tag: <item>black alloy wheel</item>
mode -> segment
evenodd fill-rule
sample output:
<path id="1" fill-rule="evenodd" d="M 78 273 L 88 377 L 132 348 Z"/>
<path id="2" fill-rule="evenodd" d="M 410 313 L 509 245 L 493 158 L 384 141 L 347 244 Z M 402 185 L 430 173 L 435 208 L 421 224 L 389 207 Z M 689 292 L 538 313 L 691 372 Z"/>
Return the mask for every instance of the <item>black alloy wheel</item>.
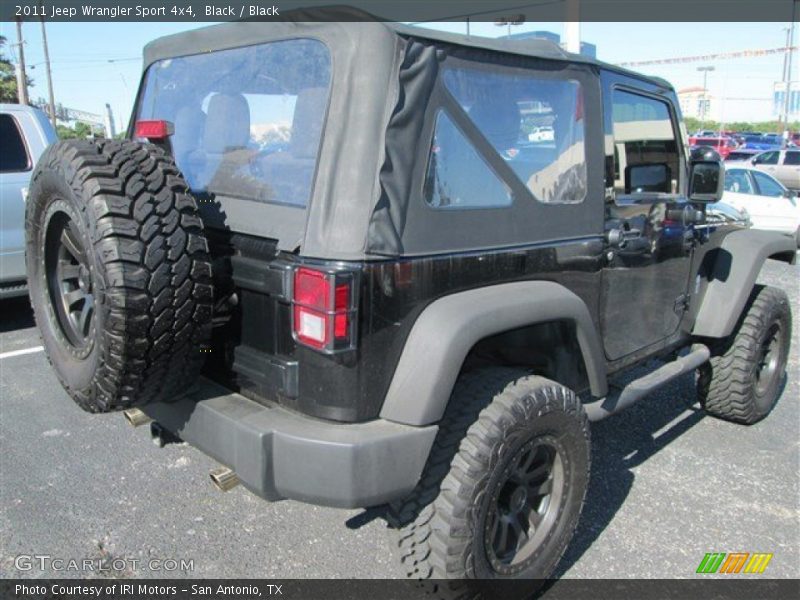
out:
<path id="1" fill-rule="evenodd" d="M 66 340 L 77 350 L 86 350 L 91 344 L 95 310 L 92 267 L 76 223 L 67 212 L 57 210 L 50 215 L 47 225 L 44 254 L 46 279 L 50 299 L 59 329 Z"/>
<path id="2" fill-rule="evenodd" d="M 489 513 L 487 517 L 484 537 L 487 555 L 494 570 L 499 573 L 510 574 L 519 569 L 551 531 L 556 519 L 556 513 L 564 492 L 564 471 L 563 462 L 555 441 L 548 438 L 531 439 L 512 457 L 495 489 Z"/>

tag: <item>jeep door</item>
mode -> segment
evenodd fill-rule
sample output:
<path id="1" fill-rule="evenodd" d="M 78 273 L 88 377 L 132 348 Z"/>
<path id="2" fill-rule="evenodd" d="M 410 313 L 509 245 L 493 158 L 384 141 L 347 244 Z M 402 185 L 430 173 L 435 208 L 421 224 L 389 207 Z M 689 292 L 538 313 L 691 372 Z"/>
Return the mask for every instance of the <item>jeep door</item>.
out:
<path id="1" fill-rule="evenodd" d="M 685 309 L 694 233 L 692 224 L 685 221 L 683 210 L 689 206 L 685 193 L 686 160 L 678 113 L 669 90 L 621 74 L 602 72 L 606 158 L 605 242 L 605 264 L 602 276 L 601 307 L 601 326 L 607 358 L 613 362 L 633 356 L 639 351 L 651 352 L 670 342 L 669 338 L 677 332 Z"/>

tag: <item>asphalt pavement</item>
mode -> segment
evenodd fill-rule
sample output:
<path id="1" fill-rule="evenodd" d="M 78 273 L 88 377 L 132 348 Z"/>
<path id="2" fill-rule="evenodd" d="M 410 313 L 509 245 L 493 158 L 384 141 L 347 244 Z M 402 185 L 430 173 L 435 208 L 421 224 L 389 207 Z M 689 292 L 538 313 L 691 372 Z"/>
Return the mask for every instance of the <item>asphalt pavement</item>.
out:
<path id="1" fill-rule="evenodd" d="M 239 486 L 225 495 L 213 487 L 207 474 L 217 463 L 184 443 L 160 449 L 151 443 L 148 427 L 131 428 L 120 414 L 90 415 L 79 410 L 60 387 L 41 350 L 26 299 L 0 301 L 0 577 L 79 577 L 93 574 L 68 562 L 88 560 L 90 565 L 117 565 L 103 575 L 146 577 L 373 578 L 402 577 L 384 520 L 370 513 L 316 507 L 292 501 L 268 504 Z M 795 320 L 788 380 L 776 410 L 762 422 L 748 428 L 705 417 L 697 404 L 693 377 L 684 377 L 625 412 L 593 426 L 593 472 L 586 507 L 579 529 L 560 569 L 561 576 L 588 578 L 692 578 L 706 552 L 773 552 L 766 574 L 778 578 L 800 578 L 800 290 L 800 267 L 769 261 L 761 275 L 762 282 L 783 287 L 790 294 Z"/>

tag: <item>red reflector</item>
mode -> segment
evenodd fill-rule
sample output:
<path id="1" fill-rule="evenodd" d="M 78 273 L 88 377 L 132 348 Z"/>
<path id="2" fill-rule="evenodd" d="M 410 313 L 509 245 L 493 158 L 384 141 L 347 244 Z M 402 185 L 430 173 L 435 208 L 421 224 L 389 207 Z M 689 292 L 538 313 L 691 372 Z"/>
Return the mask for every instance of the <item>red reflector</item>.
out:
<path id="1" fill-rule="evenodd" d="M 298 342 L 316 349 L 331 352 L 350 348 L 353 334 L 352 312 L 351 299 L 352 275 L 345 273 L 328 273 L 304 267 L 296 270 L 294 274 L 293 305 L 293 331 Z"/>
<path id="2" fill-rule="evenodd" d="M 324 273 L 306 268 L 300 268 L 295 272 L 294 287 L 294 302 L 319 309 L 323 311 L 327 310 L 329 306 L 329 284 L 328 279 Z"/>
<path id="3" fill-rule="evenodd" d="M 162 140 L 167 138 L 175 132 L 171 122 L 164 120 L 141 120 L 136 122 L 135 131 L 135 137 L 140 138 L 144 138 L 150 140 Z"/>
<path id="4" fill-rule="evenodd" d="M 328 340 L 328 316 L 325 312 L 329 305 L 329 286 L 328 279 L 324 273 L 306 268 L 300 268 L 295 272 L 294 283 L 294 324 L 295 332 L 299 341 L 318 349 L 326 347 Z"/>
<path id="5" fill-rule="evenodd" d="M 334 337 L 338 339 L 346 339 L 349 334 L 349 315 L 347 311 L 349 303 L 349 284 L 341 284 L 336 286 L 335 293 L 335 308 L 337 312 L 334 318 Z"/>

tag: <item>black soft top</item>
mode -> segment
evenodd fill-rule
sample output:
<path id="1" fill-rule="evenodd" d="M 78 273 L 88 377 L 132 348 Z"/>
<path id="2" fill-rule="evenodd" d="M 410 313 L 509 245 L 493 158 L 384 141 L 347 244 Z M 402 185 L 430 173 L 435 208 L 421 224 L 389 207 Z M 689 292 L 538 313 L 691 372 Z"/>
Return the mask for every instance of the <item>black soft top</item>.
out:
<path id="1" fill-rule="evenodd" d="M 570 54 L 547 40 L 502 40 L 440 32 L 411 26 L 366 20 L 318 21 L 302 20 L 302 13 L 297 21 L 241 21 L 207 27 L 157 39 L 144 48 L 144 69 L 160 60 L 289 39 L 310 38 L 323 42 L 331 53 L 333 69 L 328 114 L 320 146 L 314 188 L 307 208 L 236 200 L 217 196 L 227 217 L 225 226 L 233 231 L 277 239 L 279 248 L 322 259 L 353 260 L 413 254 L 420 241 L 435 232 L 422 230 L 414 238 L 406 227 L 410 209 L 419 193 L 411 184 L 428 157 L 430 146 L 422 141 L 421 134 L 429 129 L 429 103 L 440 64 L 450 57 L 461 60 L 534 64 L 559 62 L 559 70 L 590 78 L 604 68 L 638 78 L 661 93 L 672 93 L 672 86 L 660 79 L 649 78 L 579 55 Z M 473 237 L 458 250 L 494 244 L 479 227 Z M 575 213 L 564 227 L 572 232 L 575 218 L 587 220 L 575 205 Z M 589 96 L 588 102 L 600 102 L 599 96 Z M 600 129 L 589 133 L 602 138 Z"/>
<path id="2" fill-rule="evenodd" d="M 460 46 L 528 57 L 592 64 L 601 68 L 618 72 L 645 80 L 657 86 L 672 89 L 671 84 L 662 78 L 649 76 L 579 54 L 568 53 L 555 43 L 544 39 L 511 40 L 503 38 L 492 38 L 439 31 L 423 27 L 373 20 L 365 13 L 343 9 L 348 15 L 357 14 L 363 18 L 355 21 L 348 17 L 348 23 L 388 30 L 399 36 L 437 41 Z M 146 46 L 144 52 L 145 68 L 156 60 L 190 54 L 196 54 L 216 49 L 268 42 L 282 38 L 280 22 L 249 21 L 245 20 L 207 27 L 159 38 Z M 337 22 L 305 23 L 322 27 L 342 24 Z M 378 42 L 385 37 L 376 33 L 374 41 Z M 211 39 L 222 42 L 222 46 L 211 43 Z M 246 37 L 247 43 L 242 43 Z"/>

